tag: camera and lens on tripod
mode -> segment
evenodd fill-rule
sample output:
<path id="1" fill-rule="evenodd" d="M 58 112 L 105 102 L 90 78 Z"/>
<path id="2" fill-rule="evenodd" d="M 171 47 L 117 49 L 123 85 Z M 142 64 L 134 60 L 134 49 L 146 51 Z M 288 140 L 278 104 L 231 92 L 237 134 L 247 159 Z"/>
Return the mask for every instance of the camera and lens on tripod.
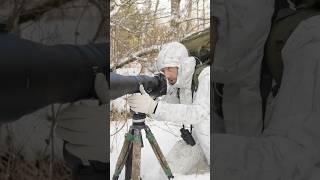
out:
<path id="1" fill-rule="evenodd" d="M 145 123 L 146 114 L 140 113 L 135 113 L 134 111 L 132 119 L 132 124 L 129 131 L 125 135 L 125 139 L 119 156 L 116 165 L 115 171 L 113 176 L 113 180 L 118 180 L 122 170 L 124 166 L 126 166 L 125 175 L 125 180 L 140 180 L 141 149 L 143 146 L 143 140 L 141 130 L 144 130 L 147 138 L 162 168 L 168 179 L 174 178 L 170 168 L 164 156 L 156 139 L 151 130 Z M 153 77 L 143 75 L 139 76 L 124 76 L 114 73 L 110 73 L 110 98 L 114 99 L 123 95 L 128 94 L 136 93 L 140 92 L 139 87 L 142 83 L 147 93 L 154 97 L 165 95 L 167 90 L 167 84 L 166 79 L 163 74 L 158 74 Z"/>

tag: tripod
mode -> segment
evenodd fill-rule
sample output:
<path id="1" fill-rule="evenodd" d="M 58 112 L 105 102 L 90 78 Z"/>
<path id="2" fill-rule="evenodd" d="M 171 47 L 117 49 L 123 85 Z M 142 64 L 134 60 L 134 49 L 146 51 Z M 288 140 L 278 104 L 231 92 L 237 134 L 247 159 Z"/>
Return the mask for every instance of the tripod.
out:
<path id="1" fill-rule="evenodd" d="M 121 151 L 116 164 L 116 168 L 113 176 L 113 180 L 118 180 L 120 174 L 125 164 L 126 165 L 125 180 L 130 180 L 132 177 L 132 180 L 140 180 L 140 171 L 141 153 L 141 149 L 143 146 L 143 139 L 141 134 L 141 130 L 144 129 L 146 133 L 146 136 L 160 164 L 163 170 L 167 176 L 169 180 L 174 177 L 164 156 L 153 134 L 150 129 L 145 123 L 146 115 L 141 113 L 133 113 L 133 122 L 128 133 L 126 133 L 124 143 L 122 147 Z"/>

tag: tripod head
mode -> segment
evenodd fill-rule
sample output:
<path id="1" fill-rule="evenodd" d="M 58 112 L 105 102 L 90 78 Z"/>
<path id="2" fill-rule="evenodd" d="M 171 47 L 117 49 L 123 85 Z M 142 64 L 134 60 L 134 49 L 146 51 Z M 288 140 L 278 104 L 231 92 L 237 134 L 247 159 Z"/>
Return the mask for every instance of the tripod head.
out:
<path id="1" fill-rule="evenodd" d="M 145 122 L 146 114 L 142 113 L 135 113 L 135 111 L 132 118 L 133 124 L 134 125 L 145 125 Z"/>

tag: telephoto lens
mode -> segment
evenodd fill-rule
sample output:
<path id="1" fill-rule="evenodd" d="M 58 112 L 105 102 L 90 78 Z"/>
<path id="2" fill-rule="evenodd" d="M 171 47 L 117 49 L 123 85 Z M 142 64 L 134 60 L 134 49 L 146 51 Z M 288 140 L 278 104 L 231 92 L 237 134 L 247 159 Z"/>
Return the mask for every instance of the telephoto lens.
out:
<path id="1" fill-rule="evenodd" d="M 140 92 L 139 87 L 141 83 L 148 94 L 149 93 L 151 96 L 158 97 L 166 94 L 167 90 L 167 84 L 165 76 L 162 74 L 157 74 L 154 76 L 141 75 L 135 76 L 126 76 L 117 74 L 113 72 L 111 73 L 110 74 L 110 85 L 109 96 L 111 100 L 115 99 L 124 95 L 127 94 L 139 93 Z"/>
<path id="2" fill-rule="evenodd" d="M 66 44 L 49 46 L 23 39 L 8 33 L 0 33 L 0 80 L 1 84 L 0 95 L 0 123 L 17 120 L 22 116 L 53 103 L 65 103 L 77 101 L 77 100 L 91 98 L 96 96 L 94 88 L 95 73 L 100 72 L 107 73 L 107 57 L 106 53 L 107 45 L 106 43 L 83 45 L 68 45 Z"/>

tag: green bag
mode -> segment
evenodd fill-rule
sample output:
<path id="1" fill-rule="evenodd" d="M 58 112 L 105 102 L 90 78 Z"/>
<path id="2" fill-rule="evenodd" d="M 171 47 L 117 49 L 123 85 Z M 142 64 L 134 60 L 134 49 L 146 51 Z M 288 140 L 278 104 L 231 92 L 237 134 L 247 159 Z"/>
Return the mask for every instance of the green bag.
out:
<path id="1" fill-rule="evenodd" d="M 281 82 L 283 66 L 282 57 L 281 52 L 283 48 L 290 36 L 296 28 L 302 21 L 314 16 L 320 15 L 320 10 L 312 8 L 304 8 L 299 10 L 293 11 L 288 11 L 283 14 L 279 13 L 272 26 L 268 40 L 266 44 L 264 60 L 269 69 L 272 76 L 275 80 L 279 87 Z"/>
<path id="2" fill-rule="evenodd" d="M 191 87 L 192 93 L 196 92 L 198 87 L 199 82 L 198 78 L 200 74 L 203 70 L 205 68 L 209 66 L 210 66 L 210 65 L 209 61 L 206 61 L 206 62 L 199 64 L 196 65 L 195 70 L 193 74 L 192 80 L 192 84 Z"/>
<path id="3" fill-rule="evenodd" d="M 283 9 L 278 12 L 274 18 L 269 36 L 265 46 L 264 58 L 262 63 L 261 76 L 260 87 L 260 91 L 262 100 L 263 118 L 265 114 L 266 105 L 268 97 L 270 92 L 272 92 L 274 97 L 276 96 L 280 87 L 282 77 L 283 67 L 283 63 L 282 56 L 281 52 L 287 41 L 293 32 L 302 21 L 314 16 L 320 15 L 319 0 L 304 0 L 309 2 L 303 2 L 299 5 L 297 10 Z M 273 86 L 272 80 L 274 79 L 277 84 Z"/>

